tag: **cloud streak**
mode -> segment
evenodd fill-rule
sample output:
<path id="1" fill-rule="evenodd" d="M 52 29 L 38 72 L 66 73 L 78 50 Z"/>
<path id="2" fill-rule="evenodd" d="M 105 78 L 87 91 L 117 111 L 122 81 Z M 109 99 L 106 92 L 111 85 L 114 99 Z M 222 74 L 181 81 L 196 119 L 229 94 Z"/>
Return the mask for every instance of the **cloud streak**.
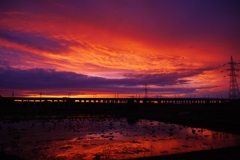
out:
<path id="1" fill-rule="evenodd" d="M 53 39 L 49 38 L 39 35 L 33 33 L 21 32 L 5 30 L 1 30 L 3 31 L 0 31 L 0 38 L 1 38 L 10 42 L 20 44 L 18 45 L 23 45 L 30 48 L 36 49 L 41 51 L 45 51 L 51 53 L 58 53 L 58 54 L 63 52 L 65 53 L 70 51 L 69 46 L 74 45 L 78 45 L 78 43 L 76 42 L 71 42 L 66 40 L 60 39 Z"/>
<path id="2" fill-rule="evenodd" d="M 106 78 L 89 76 L 72 72 L 66 72 L 58 71 L 50 69 L 40 69 L 38 68 L 25 70 L 15 69 L 8 66 L 6 63 L 4 69 L 3 65 L 0 69 L 0 89 L 21 90 L 28 90 L 33 92 L 36 90 L 47 90 L 53 93 L 57 90 L 65 90 L 66 92 L 70 90 L 81 92 L 88 92 L 123 93 L 133 93 L 135 94 L 143 92 L 143 86 L 145 82 L 150 86 L 157 86 L 151 88 L 151 92 L 167 92 L 172 93 L 179 92 L 190 93 L 196 90 L 196 88 L 168 87 L 174 85 L 178 85 L 190 83 L 191 82 L 187 78 L 201 73 L 201 71 L 184 74 L 179 73 L 159 74 L 130 75 L 128 74 L 125 78 L 119 79 L 108 79 Z M 210 88 L 212 86 L 207 86 Z"/>

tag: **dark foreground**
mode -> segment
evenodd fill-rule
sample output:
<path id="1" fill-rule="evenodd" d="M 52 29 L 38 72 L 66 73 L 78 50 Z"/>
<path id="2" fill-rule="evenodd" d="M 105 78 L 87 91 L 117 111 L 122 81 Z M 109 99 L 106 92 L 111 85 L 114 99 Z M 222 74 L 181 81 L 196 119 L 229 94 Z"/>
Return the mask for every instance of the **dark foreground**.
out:
<path id="1" fill-rule="evenodd" d="M 136 160 L 146 159 L 151 160 L 170 160 L 174 159 L 181 160 L 188 160 L 186 159 L 193 160 L 191 159 L 198 160 L 203 160 L 201 159 L 208 160 L 228 160 L 226 159 L 235 160 L 239 160 L 240 158 L 240 148 L 239 146 L 237 147 L 233 147 L 220 149 L 208 150 L 202 151 L 198 151 L 180 154 L 168 155 L 152 157 L 146 158 L 147 157 L 141 158 L 137 158 Z M 3 160 L 24 160 L 20 158 L 15 156 L 5 154 L 4 152 L 0 153 L 0 159 Z"/>
<path id="2" fill-rule="evenodd" d="M 151 104 L 147 104 L 135 106 L 134 104 L 118 105 L 117 104 L 111 105 L 103 104 L 105 105 L 96 105 L 88 104 L 81 106 L 33 106 L 25 106 L 20 104 L 13 106 L 0 106 L 0 120 L 13 120 L 24 119 L 47 118 L 62 118 L 70 116 L 76 116 L 80 114 L 95 115 L 110 115 L 116 117 L 126 117 L 130 123 L 134 123 L 140 119 L 148 119 L 190 126 L 195 127 L 205 128 L 213 130 L 226 132 L 231 133 L 240 134 L 240 106 L 236 104 L 212 105 L 202 105 L 180 106 L 181 105 L 173 106 L 162 106 Z M 148 158 L 151 159 L 221 159 L 240 159 L 240 146 L 235 147 L 220 149 L 204 151 L 200 151 L 188 153 L 173 155 L 154 157 Z M 2 153 L 0 155 L 0 159 L 17 159 L 17 157 L 13 157 Z"/>
<path id="3" fill-rule="evenodd" d="M 237 147 L 233 147 L 220 149 L 208 150 L 191 152 L 187 153 L 170 155 L 153 157 L 152 157 L 146 159 L 151 160 L 174 160 L 172 159 L 180 160 L 184 160 L 188 159 L 191 160 L 212 160 L 239 160 L 240 158 L 240 148 L 239 146 Z M 138 159 L 138 160 L 145 159 L 147 158 L 139 158 Z"/>

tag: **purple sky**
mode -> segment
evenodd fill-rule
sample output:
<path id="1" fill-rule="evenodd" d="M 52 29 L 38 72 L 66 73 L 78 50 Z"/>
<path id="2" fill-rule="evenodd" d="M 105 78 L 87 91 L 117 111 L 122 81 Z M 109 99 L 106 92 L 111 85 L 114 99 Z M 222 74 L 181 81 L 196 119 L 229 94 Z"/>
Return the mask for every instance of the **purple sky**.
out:
<path id="1" fill-rule="evenodd" d="M 228 97 L 229 77 L 222 78 L 229 73 L 220 73 L 225 68 L 221 66 L 228 62 L 231 55 L 236 62 L 240 62 L 240 1 L 236 0 L 113 0 L 73 0 L 69 1 L 63 0 L 36 0 L 32 1 L 2 0 L 0 4 L 0 96 L 11 96 L 14 90 L 16 96 L 32 96 L 37 95 L 41 92 L 47 96 L 64 96 L 70 93 L 75 96 L 95 94 L 113 96 L 118 93 L 127 96 L 139 94 L 144 95 L 144 84 L 148 83 L 149 93 L 152 97 L 158 95 L 173 97 L 177 95 L 187 97 L 194 95 L 201 97 L 208 95 L 214 97 L 219 96 Z"/>

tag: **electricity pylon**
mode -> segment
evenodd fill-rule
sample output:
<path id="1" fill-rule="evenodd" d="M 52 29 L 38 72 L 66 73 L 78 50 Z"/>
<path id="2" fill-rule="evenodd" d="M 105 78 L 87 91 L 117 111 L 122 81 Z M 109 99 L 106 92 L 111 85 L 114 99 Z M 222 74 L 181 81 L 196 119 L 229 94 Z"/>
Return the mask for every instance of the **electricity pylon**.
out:
<path id="1" fill-rule="evenodd" d="M 227 75 L 223 77 L 229 76 L 230 78 L 229 93 L 229 99 L 236 99 L 240 98 L 239 90 L 237 80 L 238 75 L 235 73 L 240 70 L 237 68 L 236 67 L 239 63 L 234 62 L 232 56 L 231 57 L 230 62 L 227 63 L 222 66 L 229 65 L 230 65 L 230 68 L 226 69 L 225 69 L 221 72 L 225 71 L 229 71 L 231 72 Z"/>

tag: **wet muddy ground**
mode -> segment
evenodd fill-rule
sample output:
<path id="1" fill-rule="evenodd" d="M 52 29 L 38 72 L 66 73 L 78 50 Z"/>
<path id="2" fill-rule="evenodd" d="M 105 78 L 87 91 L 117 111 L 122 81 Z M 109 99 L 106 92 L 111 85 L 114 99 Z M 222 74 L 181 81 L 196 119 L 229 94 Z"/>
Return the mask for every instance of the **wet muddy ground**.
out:
<path id="1" fill-rule="evenodd" d="M 125 158 L 130 157 L 142 157 L 153 156 L 149 159 L 184 159 L 194 159 L 189 157 L 196 159 L 239 159 L 240 155 L 240 146 L 237 140 L 230 141 L 239 146 L 228 148 L 233 144 L 227 144 L 224 149 L 213 149 L 223 147 L 219 144 L 214 147 L 215 142 L 210 142 L 209 139 L 219 139 L 218 136 L 225 137 L 229 137 L 227 133 L 233 133 L 235 136 L 240 135 L 240 109 L 239 104 L 209 105 L 171 106 L 161 106 L 148 104 L 139 106 L 131 110 L 131 106 L 121 105 L 105 105 L 97 106 L 89 104 L 82 106 L 59 106 L 55 107 L 45 106 L 37 107 L 20 104 L 12 106 L 5 105 L 0 106 L 0 131 L 1 135 L 0 140 L 0 159 L 16 159 L 28 155 L 27 159 L 35 156 L 35 159 L 65 159 L 70 156 L 74 159 L 83 157 L 87 160 L 87 156 L 104 159 L 114 158 L 113 153 L 117 150 L 112 146 L 117 146 L 118 150 L 122 145 L 123 150 L 119 152 L 114 156 L 121 155 Z M 88 132 L 80 134 L 84 128 L 92 128 L 88 127 L 79 128 L 79 120 L 74 120 L 81 115 L 92 118 L 95 117 L 112 120 L 112 129 L 110 129 L 110 121 L 98 125 L 100 126 L 88 125 L 99 129 L 105 125 L 105 129 L 102 133 L 102 129 L 97 132 L 93 129 Z M 178 124 L 183 127 L 177 127 L 176 131 L 183 128 L 181 132 L 177 133 L 173 127 L 173 132 L 169 131 L 163 134 L 161 129 L 165 128 L 150 124 L 156 120 L 158 124 L 164 122 L 168 125 Z M 137 128 L 132 131 L 139 136 L 125 136 L 125 140 L 119 138 L 127 133 L 130 128 L 137 125 Z M 120 134 L 124 127 L 114 121 L 126 122 L 125 128 L 129 128 L 124 133 Z M 145 118 L 150 123 L 148 128 L 140 125 L 138 123 L 142 124 Z M 96 150 L 93 155 L 83 151 L 82 148 L 91 151 Z M 201 151 L 195 152 L 196 147 L 193 146 L 199 146 L 200 149 L 208 149 L 205 151 Z M 168 150 L 161 150 L 155 146 L 162 146 L 162 148 L 171 148 Z M 132 151 L 127 147 L 131 146 L 138 148 Z M 102 148 L 98 148 L 96 144 L 102 144 Z M 183 143 L 181 139 L 189 139 Z M 178 154 L 188 150 L 189 152 L 182 154 Z M 211 130 L 212 135 L 206 132 Z M 197 145 L 190 144 L 196 141 Z M 201 139 L 206 141 L 197 141 L 197 139 Z M 188 128 L 188 134 L 184 128 Z M 172 153 L 177 153 L 178 155 L 172 155 Z M 201 128 L 205 128 L 203 133 Z M 1 144 L 4 143 L 3 150 Z M 173 138 L 176 136 L 181 138 Z M 224 142 L 224 138 L 220 140 Z M 177 141 L 182 143 L 176 143 Z"/>
<path id="2" fill-rule="evenodd" d="M 149 157 L 196 151 L 201 150 L 209 150 L 218 148 L 222 148 L 240 145 L 240 135 L 213 131 L 207 129 L 191 127 L 157 121 L 142 119 L 132 122 L 125 118 L 114 118 L 111 116 L 97 116 L 84 115 L 80 116 L 75 116 L 64 118 L 30 119 L 11 121 L 13 120 L 0 120 L 0 137 L 5 137 L 1 140 L 4 147 L 4 152 L 7 154 L 16 156 L 25 159 L 97 159 L 128 159 L 142 157 Z"/>

